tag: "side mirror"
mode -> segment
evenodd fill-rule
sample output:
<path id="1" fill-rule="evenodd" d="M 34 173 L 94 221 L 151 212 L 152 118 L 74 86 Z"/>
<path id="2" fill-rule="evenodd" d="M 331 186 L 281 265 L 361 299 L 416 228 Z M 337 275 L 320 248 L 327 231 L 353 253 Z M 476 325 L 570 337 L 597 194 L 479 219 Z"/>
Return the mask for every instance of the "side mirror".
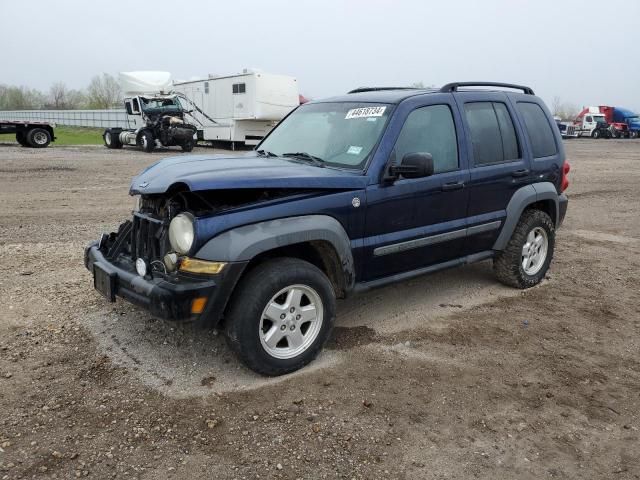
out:
<path id="1" fill-rule="evenodd" d="M 434 165 L 432 155 L 429 153 L 415 152 L 417 153 L 409 153 L 404 156 L 400 165 L 392 165 L 390 168 L 390 173 L 393 177 L 416 178 L 426 177 L 434 174 Z"/>

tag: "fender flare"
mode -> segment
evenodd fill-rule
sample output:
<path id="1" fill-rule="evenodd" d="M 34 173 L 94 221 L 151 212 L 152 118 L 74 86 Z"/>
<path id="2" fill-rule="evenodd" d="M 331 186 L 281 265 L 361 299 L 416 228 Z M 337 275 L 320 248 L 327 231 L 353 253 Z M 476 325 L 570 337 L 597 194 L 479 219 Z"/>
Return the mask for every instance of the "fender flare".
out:
<path id="1" fill-rule="evenodd" d="M 355 271 L 350 239 L 341 224 L 335 218 L 325 215 L 306 215 L 265 221 L 234 228 L 224 232 L 210 239 L 196 252 L 195 257 L 205 260 L 225 262 L 248 262 L 260 254 L 274 249 L 300 243 L 319 241 L 325 241 L 332 245 L 337 254 L 344 279 L 344 287 L 346 291 L 352 290 L 355 280 Z"/>
<path id="2" fill-rule="evenodd" d="M 541 182 L 521 187 L 513 195 L 506 208 L 506 216 L 503 227 L 493 246 L 493 250 L 503 250 L 511 237 L 522 214 L 526 207 L 534 203 L 544 200 L 553 200 L 555 207 L 554 221 L 557 228 L 560 220 L 559 209 L 559 197 L 555 186 L 550 182 Z"/>

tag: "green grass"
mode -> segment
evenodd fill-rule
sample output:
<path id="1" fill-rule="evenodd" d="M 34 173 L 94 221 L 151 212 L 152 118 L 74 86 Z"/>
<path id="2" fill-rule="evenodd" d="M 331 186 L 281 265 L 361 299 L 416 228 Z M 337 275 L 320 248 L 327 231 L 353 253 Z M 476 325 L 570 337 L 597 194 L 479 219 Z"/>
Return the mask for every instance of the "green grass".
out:
<path id="1" fill-rule="evenodd" d="M 103 144 L 102 134 L 105 130 L 102 128 L 76 127 L 64 126 L 60 126 L 53 129 L 56 140 L 51 144 L 60 146 L 71 145 L 99 145 Z M 15 134 L 5 134 L 0 136 L 0 142 L 15 142 Z"/>

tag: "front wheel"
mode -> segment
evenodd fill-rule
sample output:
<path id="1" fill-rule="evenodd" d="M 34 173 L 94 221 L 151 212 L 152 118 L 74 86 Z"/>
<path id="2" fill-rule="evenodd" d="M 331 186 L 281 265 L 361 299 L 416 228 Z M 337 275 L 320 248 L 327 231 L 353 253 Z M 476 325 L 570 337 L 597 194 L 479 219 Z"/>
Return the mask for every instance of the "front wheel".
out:
<path id="1" fill-rule="evenodd" d="M 193 149 L 195 145 L 195 141 L 192 137 L 191 139 L 185 141 L 181 146 L 182 150 L 185 152 L 191 152 Z"/>
<path id="2" fill-rule="evenodd" d="M 635 139 L 638 138 L 639 134 L 639 132 L 637 131 L 632 131 L 630 134 L 630 138 L 631 138 Z"/>
<path id="3" fill-rule="evenodd" d="M 329 280 L 323 272 L 308 262 L 293 258 L 276 258 L 259 265 L 242 280 L 233 297 L 226 319 L 226 333 L 229 346 L 249 368 L 261 374 L 272 376 L 285 374 L 299 369 L 310 362 L 318 355 L 329 336 L 335 319 L 335 295 Z"/>
<path id="4" fill-rule="evenodd" d="M 155 139 L 152 132 L 149 130 L 143 130 L 139 135 L 137 141 L 139 147 L 145 152 L 150 153 L 154 150 L 156 145 L 155 143 Z"/>
<path id="5" fill-rule="evenodd" d="M 509 286 L 522 289 L 530 288 L 538 284 L 545 276 L 553 257 L 555 242 L 555 227 L 549 215 L 540 210 L 532 209 L 524 211 L 505 249 L 497 254 L 494 260 L 494 270 L 499 281 Z"/>
<path id="6" fill-rule="evenodd" d="M 591 138 L 597 139 L 601 137 L 601 132 L 597 129 L 593 131 L 591 135 L 593 137 Z"/>

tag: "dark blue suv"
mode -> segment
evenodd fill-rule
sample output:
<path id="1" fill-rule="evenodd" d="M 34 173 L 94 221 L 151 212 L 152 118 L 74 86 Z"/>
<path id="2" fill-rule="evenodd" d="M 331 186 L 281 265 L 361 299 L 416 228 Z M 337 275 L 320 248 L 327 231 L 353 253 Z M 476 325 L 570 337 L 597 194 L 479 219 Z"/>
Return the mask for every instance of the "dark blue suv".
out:
<path id="1" fill-rule="evenodd" d="M 329 336 L 336 313 L 336 298 L 454 266 L 492 258 L 498 280 L 516 288 L 528 288 L 542 281 L 554 253 L 555 232 L 565 217 L 568 168 L 560 135 L 547 108 L 530 88 L 507 84 L 469 82 L 449 84 L 440 89 L 361 88 L 342 96 L 303 104 L 287 116 L 252 152 L 244 156 L 192 155 L 165 159 L 149 167 L 133 180 L 130 191 L 138 200 L 130 219 L 86 248 L 85 263 L 94 276 L 94 286 L 112 302 L 118 296 L 164 318 L 195 321 L 199 326 L 224 328 L 231 347 L 249 368 L 266 375 L 280 375 L 300 368 L 316 356 Z"/>

